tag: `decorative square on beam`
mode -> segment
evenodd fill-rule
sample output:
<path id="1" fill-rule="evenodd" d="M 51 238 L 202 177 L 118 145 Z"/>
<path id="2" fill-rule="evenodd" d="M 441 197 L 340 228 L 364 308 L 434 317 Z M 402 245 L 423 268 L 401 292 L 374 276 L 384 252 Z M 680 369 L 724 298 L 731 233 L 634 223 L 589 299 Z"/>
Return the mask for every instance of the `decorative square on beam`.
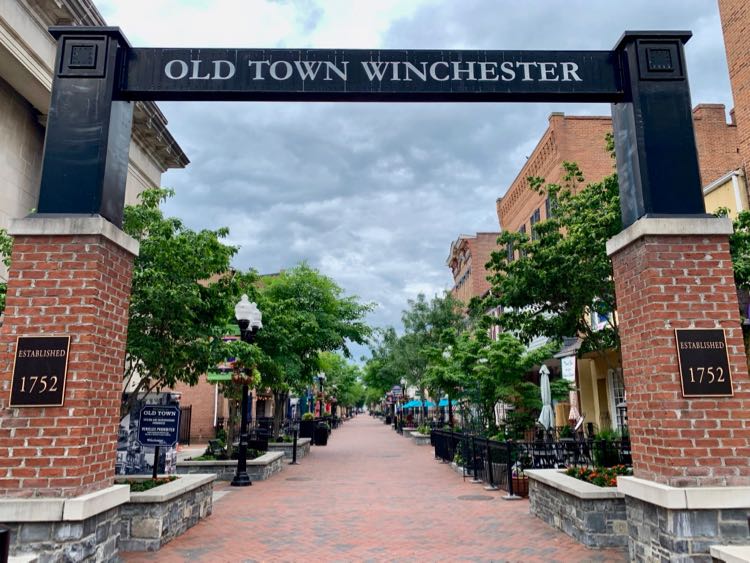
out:
<path id="1" fill-rule="evenodd" d="M 103 78 L 105 74 L 107 45 L 107 36 L 81 38 L 80 37 L 64 39 L 63 49 L 58 76 L 66 78 Z"/>

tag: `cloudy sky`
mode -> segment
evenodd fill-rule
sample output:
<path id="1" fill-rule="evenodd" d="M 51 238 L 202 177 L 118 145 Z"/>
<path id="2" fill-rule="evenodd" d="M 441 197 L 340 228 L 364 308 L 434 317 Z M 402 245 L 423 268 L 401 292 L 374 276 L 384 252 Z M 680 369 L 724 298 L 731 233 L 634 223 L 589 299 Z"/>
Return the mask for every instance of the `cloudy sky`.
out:
<path id="1" fill-rule="evenodd" d="M 546 127 L 549 113 L 609 115 L 607 105 L 534 104 L 160 103 L 173 134 L 192 161 L 186 169 L 167 173 L 162 182 L 178 192 L 166 209 L 195 228 L 230 227 L 231 242 L 241 247 L 234 265 L 272 273 L 304 260 L 336 280 L 346 291 L 378 305 L 371 318 L 373 325 L 397 325 L 406 301 L 421 292 L 431 295 L 451 286 L 452 280 L 445 262 L 451 243 L 459 234 L 498 230 L 495 201 L 507 189 Z M 732 104 L 716 0 L 97 0 L 97 5 L 110 25 L 120 26 L 134 46 L 178 47 L 466 49 L 611 49 L 625 29 L 688 29 L 695 34 L 686 49 L 693 101 Z"/>

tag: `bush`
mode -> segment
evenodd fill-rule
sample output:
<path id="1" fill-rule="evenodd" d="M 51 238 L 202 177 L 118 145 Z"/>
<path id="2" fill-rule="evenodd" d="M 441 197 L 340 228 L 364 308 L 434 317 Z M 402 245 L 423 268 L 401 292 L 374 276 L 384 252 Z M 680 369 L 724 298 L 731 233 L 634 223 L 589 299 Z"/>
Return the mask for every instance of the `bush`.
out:
<path id="1" fill-rule="evenodd" d="M 310 412 L 308 412 L 303 414 L 301 420 L 305 421 L 314 420 L 314 414 Z"/>
<path id="2" fill-rule="evenodd" d="M 422 434 L 427 434 L 428 436 L 431 432 L 429 427 L 425 424 L 421 425 L 422 426 L 417 427 L 416 431 Z"/>
<path id="3" fill-rule="evenodd" d="M 618 465 L 608 468 L 597 467 L 592 469 L 590 468 L 578 468 L 572 467 L 567 469 L 565 473 L 567 475 L 601 487 L 613 487 L 617 484 L 616 480 L 617 476 L 624 475 L 622 476 L 632 475 L 632 469 L 622 465 Z"/>

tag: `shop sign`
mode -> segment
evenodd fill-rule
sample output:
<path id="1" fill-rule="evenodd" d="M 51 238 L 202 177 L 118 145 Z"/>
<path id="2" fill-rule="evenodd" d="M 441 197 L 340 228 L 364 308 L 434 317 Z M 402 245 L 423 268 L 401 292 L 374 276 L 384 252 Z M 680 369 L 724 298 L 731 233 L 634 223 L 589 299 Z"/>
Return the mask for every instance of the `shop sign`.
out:
<path id="1" fill-rule="evenodd" d="M 730 369 L 726 345 L 726 337 L 724 329 L 676 329 L 675 332 L 683 397 L 728 396 L 732 396 L 733 392 Z"/>
<path id="2" fill-rule="evenodd" d="M 40 407 L 63 406 L 68 362 L 70 340 L 70 336 L 34 336 L 32 337 L 18 337 L 12 374 L 11 391 L 9 406 L 14 407 Z"/>

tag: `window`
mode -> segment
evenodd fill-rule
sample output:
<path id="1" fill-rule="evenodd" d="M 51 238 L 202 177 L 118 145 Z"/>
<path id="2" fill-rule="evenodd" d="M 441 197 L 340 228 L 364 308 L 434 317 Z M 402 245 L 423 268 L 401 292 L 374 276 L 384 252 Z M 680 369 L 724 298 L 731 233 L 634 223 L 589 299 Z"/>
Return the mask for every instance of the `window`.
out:
<path id="1" fill-rule="evenodd" d="M 510 262 L 514 261 L 515 257 L 515 253 L 512 240 L 506 244 L 507 261 Z"/>
<path id="2" fill-rule="evenodd" d="M 526 233 L 526 226 L 524 223 L 518 230 L 518 232 L 525 235 Z M 525 257 L 526 256 L 526 252 L 524 250 L 520 250 L 519 253 L 521 258 Z"/>
<path id="3" fill-rule="evenodd" d="M 539 237 L 534 227 L 541 219 L 540 213 L 540 209 L 537 208 L 532 215 L 530 219 L 531 231 L 531 240 L 538 240 Z"/>
<path id="4" fill-rule="evenodd" d="M 613 422 L 613 429 L 620 431 L 627 427 L 627 404 L 622 369 L 609 369 L 607 380 L 610 417 Z"/>
<path id="5" fill-rule="evenodd" d="M 548 196 L 545 201 L 545 218 L 548 219 L 553 218 L 555 210 L 557 206 L 557 199 L 553 196 Z"/>

